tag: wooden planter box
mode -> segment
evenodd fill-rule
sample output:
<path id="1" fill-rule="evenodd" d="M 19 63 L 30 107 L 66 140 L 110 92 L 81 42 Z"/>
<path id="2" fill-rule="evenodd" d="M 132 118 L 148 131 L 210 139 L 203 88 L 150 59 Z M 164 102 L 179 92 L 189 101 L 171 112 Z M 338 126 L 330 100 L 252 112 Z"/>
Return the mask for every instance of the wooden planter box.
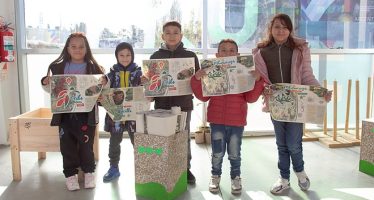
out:
<path id="1" fill-rule="evenodd" d="M 9 129 L 10 135 L 11 155 L 12 163 L 13 181 L 20 181 L 22 178 L 21 172 L 20 153 L 21 151 L 38 152 L 38 159 L 46 159 L 46 152 L 60 152 L 58 126 L 50 126 L 52 114 L 49 108 L 40 108 L 35 110 L 24 113 L 15 117 L 9 118 Z M 94 148 L 95 160 L 99 160 L 98 146 L 99 148 L 99 139 L 98 128 L 97 126 L 94 143 Z"/>

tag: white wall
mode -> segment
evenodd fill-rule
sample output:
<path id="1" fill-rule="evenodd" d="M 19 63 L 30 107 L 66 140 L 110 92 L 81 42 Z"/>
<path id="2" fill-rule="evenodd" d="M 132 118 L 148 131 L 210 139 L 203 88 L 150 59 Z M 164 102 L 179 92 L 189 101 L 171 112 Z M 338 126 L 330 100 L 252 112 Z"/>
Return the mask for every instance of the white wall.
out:
<path id="1" fill-rule="evenodd" d="M 0 139 L 0 144 L 8 144 L 8 130 L 9 132 L 8 123 L 8 118 L 11 117 L 16 116 L 20 114 L 20 102 L 19 91 L 18 76 L 18 72 L 17 61 L 12 63 L 8 63 L 8 70 L 5 75 L 0 78 Z M 15 28 L 15 17 L 14 0 L 1 0 L 0 12 L 0 16 L 3 16 L 7 22 L 12 22 L 11 27 Z M 5 63 L 1 63 L 0 65 L 1 69 Z M 16 30 L 13 31 L 16 32 Z"/>

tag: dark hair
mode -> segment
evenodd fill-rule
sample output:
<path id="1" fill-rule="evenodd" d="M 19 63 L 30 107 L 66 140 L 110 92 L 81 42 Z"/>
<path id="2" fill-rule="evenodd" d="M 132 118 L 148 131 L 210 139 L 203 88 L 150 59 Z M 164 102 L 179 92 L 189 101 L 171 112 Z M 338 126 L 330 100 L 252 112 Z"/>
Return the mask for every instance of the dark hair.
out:
<path id="1" fill-rule="evenodd" d="M 181 32 L 182 28 L 181 30 L 181 24 L 177 21 L 170 21 L 166 22 L 163 26 L 163 29 L 161 30 L 165 31 L 165 28 L 169 26 L 173 26 L 178 27 Z"/>
<path id="2" fill-rule="evenodd" d="M 126 42 L 121 42 L 123 43 L 118 44 L 115 50 L 115 54 L 117 61 L 117 63 L 119 63 L 118 59 L 118 55 L 119 51 L 121 51 L 125 49 L 128 49 L 130 51 L 131 55 L 131 61 L 128 66 L 131 65 L 134 61 L 134 51 L 132 45 Z M 126 67 L 127 67 L 127 66 L 123 66 Z"/>
<path id="3" fill-rule="evenodd" d="M 218 50 L 216 51 L 219 51 L 221 44 L 226 43 L 230 43 L 235 45 L 236 47 L 237 53 L 238 51 L 238 46 L 236 42 L 232 39 L 226 38 L 228 39 L 223 39 L 219 42 L 218 46 Z"/>
<path id="4" fill-rule="evenodd" d="M 261 48 L 264 47 L 268 46 L 270 43 L 274 42 L 274 39 L 271 32 L 273 26 L 275 21 L 275 20 L 279 19 L 282 24 L 283 25 L 289 30 L 290 34 L 288 38 L 289 43 L 291 48 L 293 49 L 297 47 L 295 41 L 294 43 L 294 38 L 293 25 L 291 19 L 287 14 L 279 13 L 279 14 L 274 15 L 268 26 L 266 34 L 266 38 L 257 44 L 257 47 Z"/>
<path id="5" fill-rule="evenodd" d="M 82 38 L 84 41 L 86 49 L 86 53 L 84 59 L 84 60 L 87 64 L 87 73 L 89 74 L 93 73 L 93 68 L 89 66 L 99 67 L 104 74 L 104 69 L 98 65 L 97 61 L 94 58 L 90 47 L 87 39 L 84 33 L 78 32 L 74 32 L 76 33 L 71 33 L 66 41 L 65 45 L 59 57 L 55 60 L 49 65 L 49 68 L 53 65 L 61 63 L 66 64 L 66 63 L 71 61 L 71 56 L 68 52 L 68 47 L 72 38 Z"/>
<path id="6" fill-rule="evenodd" d="M 113 94 L 113 100 L 116 106 L 117 105 L 121 105 L 123 102 L 125 98 L 124 92 L 119 90 L 120 91 L 114 91 Z M 121 95 L 121 97 L 120 99 L 118 95 Z"/>

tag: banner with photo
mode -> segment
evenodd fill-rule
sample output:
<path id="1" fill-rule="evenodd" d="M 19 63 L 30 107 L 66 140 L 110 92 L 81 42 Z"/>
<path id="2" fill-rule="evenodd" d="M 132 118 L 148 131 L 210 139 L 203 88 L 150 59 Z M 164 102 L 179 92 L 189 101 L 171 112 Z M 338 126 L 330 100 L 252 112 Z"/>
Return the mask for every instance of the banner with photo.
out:
<path id="1" fill-rule="evenodd" d="M 195 72 L 195 65 L 194 58 L 174 58 L 172 59 L 161 59 L 143 60 L 143 64 L 142 68 L 144 76 L 149 80 L 144 84 L 146 98 L 147 97 L 174 96 L 193 94 L 190 85 L 190 79 Z"/>
<path id="2" fill-rule="evenodd" d="M 116 88 L 103 89 L 101 103 L 113 121 L 119 121 L 136 120 L 136 113 L 139 112 L 148 111 L 150 108 L 150 102 L 145 98 L 144 93 L 144 89 L 141 85 L 141 87 Z"/>
<path id="3" fill-rule="evenodd" d="M 253 89 L 255 84 L 255 77 L 252 76 L 250 72 L 254 70 L 254 64 L 252 55 L 245 55 L 241 56 L 237 56 L 206 59 L 201 60 L 201 69 L 205 69 L 207 76 L 202 77 L 201 81 L 202 85 L 203 96 L 219 96 L 229 94 L 236 94 L 245 92 L 249 91 Z"/>
<path id="4" fill-rule="evenodd" d="M 55 75 L 51 77 L 50 91 L 51 99 L 51 109 L 52 113 L 67 113 L 86 112 L 90 112 L 94 107 L 101 92 L 102 88 L 99 79 L 102 75 Z"/>
<path id="5" fill-rule="evenodd" d="M 270 86 L 272 93 L 269 100 L 269 106 L 271 115 L 273 119 L 278 121 L 322 124 L 326 110 L 326 101 L 324 97 L 328 90 L 325 88 L 318 86 L 302 85 L 292 84 L 281 83 L 277 84 L 274 84 Z"/>

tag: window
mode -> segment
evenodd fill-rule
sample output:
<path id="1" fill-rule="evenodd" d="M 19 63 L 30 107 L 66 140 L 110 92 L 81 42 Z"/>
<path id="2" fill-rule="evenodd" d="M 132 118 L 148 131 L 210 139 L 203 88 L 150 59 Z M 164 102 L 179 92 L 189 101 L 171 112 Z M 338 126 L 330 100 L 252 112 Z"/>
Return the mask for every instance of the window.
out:
<path id="1" fill-rule="evenodd" d="M 48 1 L 42 0 L 18 0 L 19 8 L 25 8 L 20 13 L 24 14 L 24 21 L 17 18 L 17 28 L 25 32 L 24 44 L 21 44 L 18 61 L 23 68 L 19 69 L 28 77 L 21 80 L 25 86 L 25 91 L 21 91 L 25 96 L 23 101 L 28 103 L 26 110 L 48 105 L 49 100 L 40 87 L 40 78 L 45 75 L 48 65 L 57 58 L 69 34 L 77 31 L 84 32 L 87 36 L 96 59 L 108 71 L 115 61 L 114 48 L 120 42 L 125 41 L 132 44 L 136 53 L 135 60 L 140 65 L 143 59 L 148 59 L 151 53 L 160 48 L 162 25 L 167 20 L 177 20 L 181 22 L 184 36 L 183 41 L 186 47 L 198 53 L 199 58 L 210 58 L 215 56 L 217 45 L 220 40 L 226 38 L 232 38 L 238 43 L 242 54 L 249 53 L 264 36 L 268 22 L 275 13 L 282 12 L 288 14 L 293 21 L 296 35 L 306 39 L 314 52 L 312 58 L 312 64 L 315 76 L 322 82 L 326 78 L 330 87 L 334 79 L 339 80 L 343 91 L 347 79 L 359 79 L 364 86 L 367 80 L 364 76 L 373 73 L 374 23 L 374 0 L 342 0 L 328 1 L 306 0 L 287 0 L 283 1 L 269 0 L 139 0 L 109 0 L 103 1 L 81 0 Z M 269 115 L 261 112 L 261 98 L 256 103 L 249 105 L 246 130 L 271 130 L 272 126 Z M 195 130 L 203 118 L 202 103 L 195 98 L 195 107 L 192 117 L 191 130 Z M 359 66 L 363 68 L 354 72 L 366 72 L 361 75 L 353 73 L 338 73 L 342 68 L 351 69 L 357 65 L 356 60 L 360 60 Z M 344 97 L 339 97 L 339 110 L 344 110 Z M 365 88 L 361 88 L 361 94 L 366 95 Z M 365 108 L 361 107 L 361 115 L 365 114 Z M 359 99 L 364 106 L 365 97 Z M 344 123 L 344 119 L 339 118 L 339 123 Z M 326 49 L 335 49 L 331 55 L 331 50 Z M 39 98 L 43 96 L 44 102 Z"/>
<path id="2" fill-rule="evenodd" d="M 91 48 L 115 48 L 118 43 L 123 42 L 129 42 L 136 48 L 158 48 L 162 40 L 160 36 L 162 31 L 162 26 L 165 21 L 174 20 L 181 22 L 184 34 L 184 43 L 189 48 L 201 48 L 201 13 L 202 3 L 198 0 L 183 1 L 179 0 L 140 0 L 136 1 L 128 0 L 110 0 L 102 1 L 80 0 L 67 0 L 59 2 L 54 1 L 34 0 L 25 0 L 25 18 L 26 40 L 26 47 L 31 49 L 38 48 L 62 48 L 68 36 L 73 32 L 82 32 L 86 33 L 90 43 Z"/>
<path id="3" fill-rule="evenodd" d="M 319 49 L 339 49 L 374 48 L 374 0 L 362 1 L 356 0 L 346 1 L 342 0 L 332 1 L 298 0 L 277 1 L 263 0 L 265 1 L 253 0 L 208 0 L 208 33 L 209 47 L 216 48 L 219 41 L 223 38 L 232 38 L 243 48 L 253 48 L 260 39 L 264 37 L 268 22 L 275 13 L 285 13 L 289 15 L 293 22 L 296 35 L 304 38 L 308 40 L 312 48 Z"/>

